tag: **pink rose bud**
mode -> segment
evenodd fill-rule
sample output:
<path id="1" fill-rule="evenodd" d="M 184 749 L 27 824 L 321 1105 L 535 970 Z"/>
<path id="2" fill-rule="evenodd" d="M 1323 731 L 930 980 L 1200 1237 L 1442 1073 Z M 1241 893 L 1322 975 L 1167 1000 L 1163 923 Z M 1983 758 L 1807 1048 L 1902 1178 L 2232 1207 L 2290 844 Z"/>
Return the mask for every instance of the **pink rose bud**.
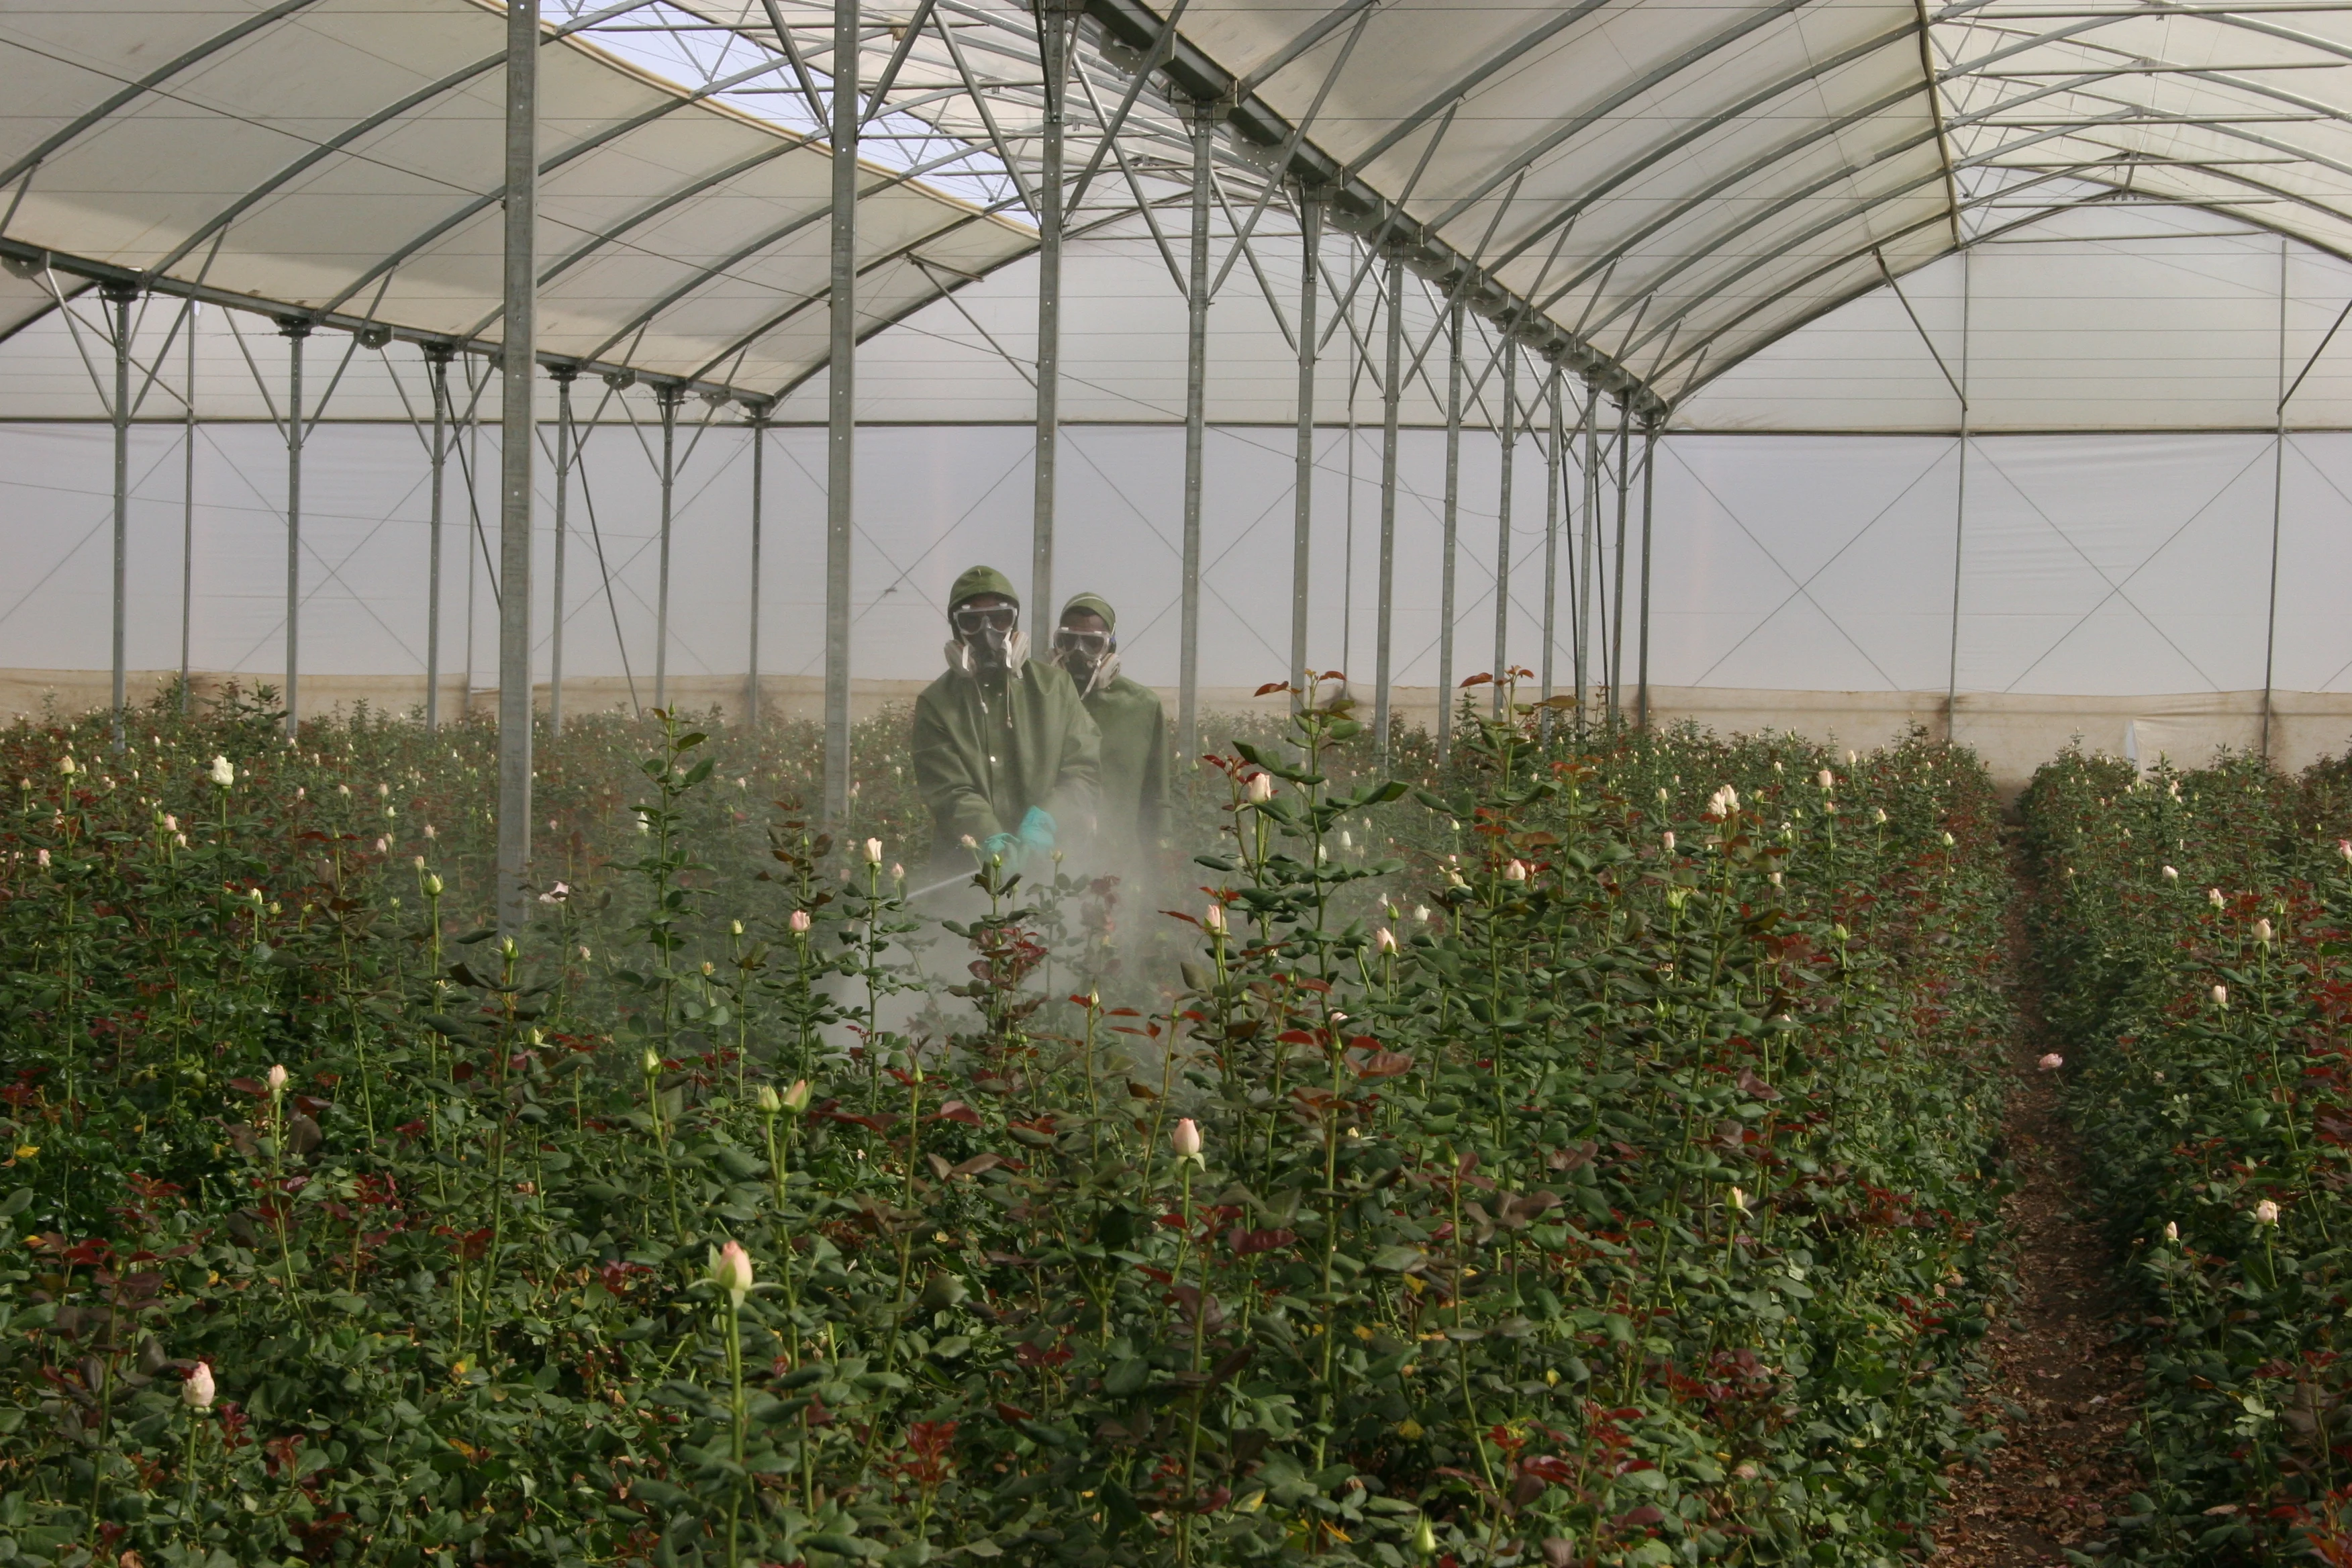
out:
<path id="1" fill-rule="evenodd" d="M 1393 930 L 1383 927 L 1376 934 L 1376 947 L 1381 953 L 1393 954 L 1398 952 L 1398 942 Z"/>
<path id="2" fill-rule="evenodd" d="M 208 1363 L 199 1362 L 184 1378 L 181 1392 L 182 1402 L 189 1409 L 197 1413 L 208 1412 L 215 1401 L 216 1391 L 215 1382 Z"/>
<path id="3" fill-rule="evenodd" d="M 1670 854 L 1675 852 L 1677 840 L 1675 833 L 1670 830 L 1663 834 L 1661 841 L 1664 851 Z"/>
<path id="4" fill-rule="evenodd" d="M 797 1079 L 782 1096 L 782 1106 L 785 1110 L 796 1114 L 805 1110 L 812 1099 L 812 1089 L 807 1079 Z"/>
<path id="5" fill-rule="evenodd" d="M 1246 784 L 1246 796 L 1249 804 L 1262 805 L 1271 801 L 1275 793 L 1274 783 L 1271 775 L 1258 772 L 1249 778 Z"/>
<path id="6" fill-rule="evenodd" d="M 1523 882 L 1528 879 L 1528 868 L 1523 861 L 1513 859 L 1507 863 L 1503 871 L 1503 876 L 1506 880 L 1515 882 Z"/>
<path id="7" fill-rule="evenodd" d="M 752 1288 L 754 1280 L 752 1265 L 748 1254 L 739 1242 L 730 1239 L 723 1247 L 710 1249 L 708 1277 L 712 1283 L 727 1292 L 734 1304 L 739 1307 Z"/>
<path id="8" fill-rule="evenodd" d="M 2043 1055 L 2039 1059 L 2037 1064 L 2040 1070 L 2046 1072 L 2059 1069 L 2063 1064 L 2063 1057 L 2054 1052 Z"/>
<path id="9" fill-rule="evenodd" d="M 37 851 L 37 860 L 39 867 L 43 868 L 50 868 L 51 860 L 50 851 L 46 848 L 41 848 Z"/>
<path id="10" fill-rule="evenodd" d="M 1178 1156 L 1182 1159 L 1200 1160 L 1203 1146 L 1203 1139 L 1193 1119 L 1181 1119 L 1171 1135 L 1171 1144 Z"/>
<path id="11" fill-rule="evenodd" d="M 2266 919 L 2258 919 L 2254 923 L 2252 930 L 2253 938 L 2258 942 L 2268 944 L 2273 941 L 2274 933 L 2271 921 Z"/>
<path id="12" fill-rule="evenodd" d="M 1228 928 L 1225 910 L 1222 905 L 1213 904 L 1208 907 L 1202 922 L 1204 930 L 1218 935 L 1226 934 Z"/>
<path id="13" fill-rule="evenodd" d="M 811 930 L 812 921 L 810 913 L 804 910 L 795 910 L 789 918 L 788 923 L 792 931 L 796 935 L 804 935 Z"/>
<path id="14" fill-rule="evenodd" d="M 288 1071 L 281 1064 L 273 1064 L 266 1075 L 266 1086 L 273 1098 L 281 1096 L 287 1088 L 289 1078 Z"/>

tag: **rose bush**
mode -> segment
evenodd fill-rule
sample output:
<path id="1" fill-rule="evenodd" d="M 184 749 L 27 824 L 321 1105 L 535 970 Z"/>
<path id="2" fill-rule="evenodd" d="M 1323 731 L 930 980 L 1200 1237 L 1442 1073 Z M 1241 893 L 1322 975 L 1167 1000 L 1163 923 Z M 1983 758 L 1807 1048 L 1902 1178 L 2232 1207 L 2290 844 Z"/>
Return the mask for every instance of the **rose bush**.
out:
<path id="1" fill-rule="evenodd" d="M 0 1175 L 0 1562 L 919 1563 L 952 1554 L 1026 1562 L 1889 1563 L 1921 1548 L 1945 1472 L 1988 1441 L 1958 1414 L 1992 1294 L 2007 874 L 1982 768 L 1926 739 L 1845 761 L 1794 741 L 1577 732 L 1507 690 L 1502 719 L 1470 722 L 1446 771 L 1383 777 L 1345 705 L 1307 705 L 1286 733 L 1243 725 L 1190 793 L 1191 886 L 1168 918 L 1129 908 L 1117 884 L 984 868 L 953 923 L 911 910 L 892 856 L 916 836 L 903 782 L 869 760 L 838 837 L 803 812 L 808 737 L 597 719 L 541 741 L 544 882 L 515 942 L 485 927 L 490 735 L 360 717 L 280 736 L 263 700 L 142 715 L 117 752 L 102 722 L 17 726 L 0 741 L 18 795 L 0 823 L 6 1172 Z"/>

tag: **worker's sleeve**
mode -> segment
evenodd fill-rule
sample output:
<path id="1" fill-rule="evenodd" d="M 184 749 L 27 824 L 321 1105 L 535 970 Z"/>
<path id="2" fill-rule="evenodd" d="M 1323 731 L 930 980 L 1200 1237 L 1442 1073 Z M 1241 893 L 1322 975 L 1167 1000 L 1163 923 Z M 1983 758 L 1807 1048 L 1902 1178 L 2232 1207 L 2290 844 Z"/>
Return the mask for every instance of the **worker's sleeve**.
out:
<path id="1" fill-rule="evenodd" d="M 1067 676 L 1054 668 L 1046 683 L 1047 697 L 1064 740 L 1046 807 L 1072 837 L 1093 836 L 1098 826 L 1102 762 L 1101 731 Z"/>
<path id="2" fill-rule="evenodd" d="M 1137 831 L 1139 841 L 1145 847 L 1156 847 L 1170 831 L 1168 805 L 1171 784 L 1171 748 L 1165 711 L 1155 699 L 1151 705 L 1151 735 L 1142 769 Z"/>
<path id="3" fill-rule="evenodd" d="M 985 776 L 979 764 L 980 737 L 963 733 L 945 707 L 926 691 L 917 701 L 912 733 L 912 760 L 919 790 L 934 816 L 939 845 L 954 845 L 966 836 L 979 841 L 1007 828 L 997 819 L 983 784 Z"/>

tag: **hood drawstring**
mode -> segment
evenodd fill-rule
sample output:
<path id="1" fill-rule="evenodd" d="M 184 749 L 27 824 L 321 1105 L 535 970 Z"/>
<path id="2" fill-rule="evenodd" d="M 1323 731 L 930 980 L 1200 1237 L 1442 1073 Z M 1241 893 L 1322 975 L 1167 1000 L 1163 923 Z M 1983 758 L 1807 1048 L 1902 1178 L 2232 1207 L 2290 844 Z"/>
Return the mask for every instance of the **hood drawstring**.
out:
<path id="1" fill-rule="evenodd" d="M 1118 653 L 1115 647 L 1095 665 L 1089 678 L 1078 692 L 1082 700 L 1103 689 L 1117 677 L 1120 662 Z"/>

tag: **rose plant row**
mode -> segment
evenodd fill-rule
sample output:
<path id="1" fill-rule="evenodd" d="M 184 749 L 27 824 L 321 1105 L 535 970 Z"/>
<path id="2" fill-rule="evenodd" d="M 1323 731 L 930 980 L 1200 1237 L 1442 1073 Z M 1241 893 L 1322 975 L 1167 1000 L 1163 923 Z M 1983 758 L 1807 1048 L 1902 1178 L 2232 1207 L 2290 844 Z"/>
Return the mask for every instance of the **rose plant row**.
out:
<path id="1" fill-rule="evenodd" d="M 2352 860 L 2343 763 L 2323 763 L 2296 779 L 2244 757 L 2184 773 L 2073 753 L 2040 770 L 2022 803 L 2039 890 L 2030 913 L 2050 1020 L 2065 1044 L 2069 1098 L 2095 1189 L 2137 1290 L 2147 1371 L 2137 1432 L 2145 1481 L 2105 1544 L 2134 1562 L 2168 1564 L 2352 1560 L 2345 1508 L 2352 1479 L 2344 1316 L 2352 1304 L 2352 1231 L 2342 1201 L 2352 1174 L 2351 966 Z"/>
<path id="2" fill-rule="evenodd" d="M 1307 703 L 1286 738 L 1258 730 L 1205 761 L 1190 812 L 1206 829 L 1167 916 L 1053 866 L 981 868 L 952 921 L 910 908 L 886 816 L 835 842 L 783 792 L 808 766 L 793 736 L 705 734 L 674 715 L 541 738 L 550 830 L 534 925 L 509 942 L 483 927 L 488 737 L 361 718 L 278 739 L 263 707 L 139 715 L 118 747 L 104 722 L 18 727 L 0 739 L 16 798 L 0 810 L 0 1031 L 13 1045 L 0 1092 L 0 1561 L 142 1566 L 277 1562 L 913 1564 L 950 1556 L 1028 1563 L 1889 1563 L 1924 1548 L 1945 1475 L 1991 1440 L 1958 1414 L 1993 1291 L 2006 876 L 1989 780 L 1969 754 L 1923 740 L 1843 760 L 1793 741 L 1583 733 L 1507 686 L 1497 717 L 1470 716 L 1448 768 L 1381 777 L 1345 705 Z"/>

